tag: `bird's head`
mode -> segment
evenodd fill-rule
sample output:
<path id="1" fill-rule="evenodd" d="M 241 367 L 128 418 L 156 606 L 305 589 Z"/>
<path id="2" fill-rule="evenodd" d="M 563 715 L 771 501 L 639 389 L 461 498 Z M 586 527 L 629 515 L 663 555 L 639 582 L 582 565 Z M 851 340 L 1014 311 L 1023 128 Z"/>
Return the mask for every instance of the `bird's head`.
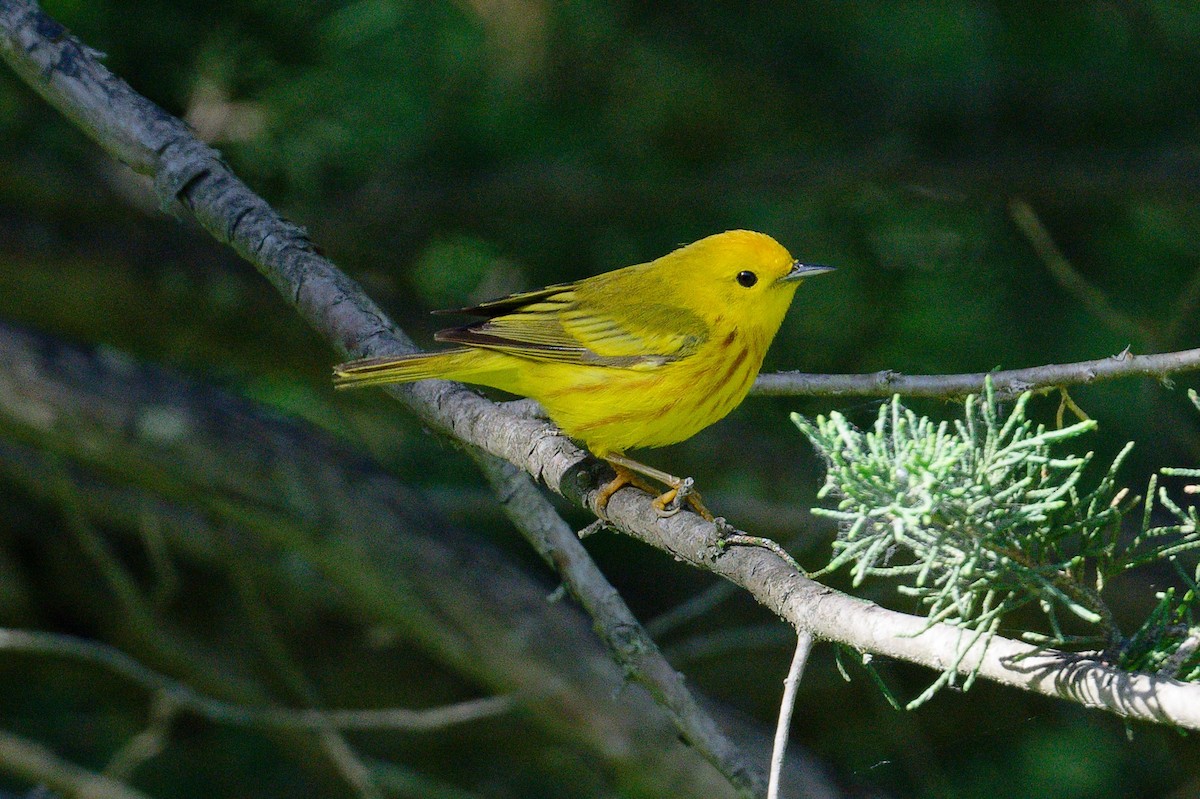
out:
<path id="1" fill-rule="evenodd" d="M 677 250 L 668 256 L 684 271 L 686 284 L 698 303 L 696 310 L 707 316 L 730 313 L 744 325 L 757 327 L 772 337 L 780 325 L 798 286 L 805 278 L 832 271 L 832 267 L 803 264 L 797 260 L 781 245 L 768 235 L 746 230 L 733 230 L 707 237 Z"/>

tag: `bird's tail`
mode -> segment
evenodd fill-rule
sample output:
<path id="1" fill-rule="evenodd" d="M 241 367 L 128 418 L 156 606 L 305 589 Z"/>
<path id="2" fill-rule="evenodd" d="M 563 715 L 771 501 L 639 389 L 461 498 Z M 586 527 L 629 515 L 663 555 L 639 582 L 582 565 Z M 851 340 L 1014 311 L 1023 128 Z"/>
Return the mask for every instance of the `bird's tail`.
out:
<path id="1" fill-rule="evenodd" d="M 475 351 L 465 348 L 409 355 L 376 357 L 357 360 L 335 366 L 333 370 L 333 380 L 335 388 L 342 389 L 366 387 L 394 383 L 401 383 L 433 378 L 457 379 L 470 368 L 477 355 Z"/>

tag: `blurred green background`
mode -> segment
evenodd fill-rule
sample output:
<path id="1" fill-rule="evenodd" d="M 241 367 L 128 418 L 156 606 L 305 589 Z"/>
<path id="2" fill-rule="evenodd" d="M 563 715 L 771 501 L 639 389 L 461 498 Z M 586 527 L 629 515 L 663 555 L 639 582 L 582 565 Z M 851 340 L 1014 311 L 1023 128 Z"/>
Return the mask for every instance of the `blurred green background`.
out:
<path id="1" fill-rule="evenodd" d="M 219 147 L 236 173 L 310 236 L 424 346 L 440 324 L 427 313 L 646 260 L 713 232 L 745 226 L 772 234 L 801 259 L 837 266 L 835 274 L 804 285 L 766 367 L 821 372 L 969 372 L 1195 347 L 1200 335 L 1200 5 L 1168 2 L 842 2 L 716 4 L 525 0 L 307 2 L 61 1 L 44 8 L 106 57 L 107 66 Z M 145 183 L 112 161 L 3 68 L 0 72 L 0 317 L 63 340 L 103 347 L 225 389 L 323 429 L 369 455 L 472 535 L 490 540 L 552 590 L 555 583 L 510 531 L 467 458 L 428 436 L 394 403 L 377 394 L 333 395 L 327 374 L 334 357 L 249 266 L 200 231 L 160 214 Z M 916 713 L 893 712 L 861 669 L 846 683 L 823 646 L 802 685 L 795 733 L 856 796 L 1186 797 L 1200 795 L 1200 752 L 1192 738 L 988 685 L 942 696 Z M 786 415 L 839 409 L 862 422 L 874 417 L 876 401 L 751 398 L 729 418 L 686 443 L 645 455 L 648 462 L 696 477 L 713 508 L 754 532 L 796 545 L 806 566 L 822 564 L 832 532 L 807 516 L 822 472 Z M 64 530 L 64 508 L 0 472 L 0 623 L 117 640 L 97 609 L 107 590 Z M 144 722 L 144 696 L 90 668 L 0 655 L 0 725 L 49 741 L 95 769 Z M 757 724 L 770 725 L 791 648 L 785 629 L 736 595 L 662 640 L 694 685 Z M 370 650 L 355 619 L 265 601 L 284 641 L 329 703 L 332 685 L 362 688 L 340 702 L 431 704 L 474 693 L 468 677 L 440 674 L 388 650 Z M 340 795 L 346 786 L 305 772 L 282 742 L 199 722 L 183 728 L 134 781 L 159 796 Z M 366 750 L 480 796 L 612 796 L 612 792 L 520 748 L 545 746 L 492 719 L 488 732 L 452 730 L 414 744 L 402 735 L 355 737 Z M 1135 492 L 1159 466 L 1200 464 L 1200 419 L 1186 401 L 1187 376 L 1165 383 L 1134 379 L 1071 391 L 1102 427 L 1088 445 L 1109 457 L 1128 439 L 1140 442 L 1125 472 Z M 645 548 L 606 534 L 587 544 L 640 618 L 652 619 L 711 585 L 710 579 Z M 1116 324 L 1059 285 L 1009 215 L 1013 200 L 1027 201 L 1072 265 L 1126 317 Z M 195 637 L 226 634 L 225 577 L 178 554 L 185 594 L 162 612 L 188 615 Z M 1113 603 L 1136 620 L 1167 573 L 1122 585 Z M 930 673 L 884 663 L 880 672 L 902 699 L 917 695 Z M 118 528 L 102 531 L 135 575 L 148 571 L 135 537 Z M 480 750 L 491 735 L 504 737 L 504 774 Z M 865 593 L 897 609 L 910 609 L 885 586 Z M 953 415 L 956 405 L 929 402 L 923 411 Z M 1044 398 L 1037 407 L 1050 420 L 1057 402 Z M 341 644 L 375 652 L 347 658 Z"/>

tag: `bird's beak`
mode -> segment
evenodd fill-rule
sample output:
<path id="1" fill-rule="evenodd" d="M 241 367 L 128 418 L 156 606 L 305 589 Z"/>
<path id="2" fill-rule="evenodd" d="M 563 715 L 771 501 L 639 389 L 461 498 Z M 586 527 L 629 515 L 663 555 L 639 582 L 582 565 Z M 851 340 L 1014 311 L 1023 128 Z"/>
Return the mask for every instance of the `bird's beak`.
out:
<path id="1" fill-rule="evenodd" d="M 833 267 L 809 264 L 804 264 L 797 260 L 793 265 L 789 272 L 780 278 L 780 282 L 795 282 L 805 278 L 829 272 L 834 271 Z"/>

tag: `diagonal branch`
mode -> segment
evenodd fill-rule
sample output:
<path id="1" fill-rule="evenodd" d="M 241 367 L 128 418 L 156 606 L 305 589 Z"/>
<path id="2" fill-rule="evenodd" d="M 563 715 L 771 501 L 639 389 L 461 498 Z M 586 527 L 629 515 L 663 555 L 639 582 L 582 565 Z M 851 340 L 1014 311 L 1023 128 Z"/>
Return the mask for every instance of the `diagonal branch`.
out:
<path id="1" fill-rule="evenodd" d="M 676 727 L 691 741 L 699 741 L 707 750 L 701 753 L 737 786 L 746 788 L 751 795 L 759 795 L 766 787 L 762 773 L 746 762 L 744 755 L 701 707 L 686 687 L 683 677 L 665 658 L 654 641 L 638 621 L 619 593 L 606 579 L 571 528 L 553 509 L 527 475 L 508 463 L 481 454 L 476 460 L 484 474 L 500 492 L 506 513 L 538 553 L 562 578 L 564 583 L 596 623 L 596 629 L 614 655 L 671 715 Z"/>
<path id="2" fill-rule="evenodd" d="M 282 220 L 227 169 L 212 149 L 195 140 L 184 127 L 115 78 L 59 27 L 53 40 L 44 33 L 55 25 L 28 0 L 0 0 L 0 53 L 26 81 L 113 154 L 145 174 L 152 175 L 164 206 L 177 202 L 213 234 L 248 258 L 342 355 L 361 356 L 410 352 L 413 345 L 350 279 L 314 251 L 303 230 Z M 756 547 L 729 547 L 717 527 L 688 512 L 663 520 L 653 510 L 648 495 L 627 488 L 614 495 L 605 512 L 620 529 L 687 562 L 728 578 L 798 629 L 857 648 L 941 669 L 957 650 L 962 632 L 945 624 L 926 629 L 925 619 L 887 610 L 820 585 L 795 570 L 776 555 Z M 986 651 L 962 658 L 961 667 L 1002 683 L 1112 711 L 1125 716 L 1200 730 L 1200 687 L 1147 675 L 1125 673 L 1094 661 L 996 638 Z M 595 510 L 597 462 L 544 423 L 517 417 L 458 385 L 439 381 L 426 381 L 390 391 L 433 429 L 511 462 L 562 495 Z M 1186 352 L 1149 358 L 1188 358 Z"/>
<path id="3" fill-rule="evenodd" d="M 78 797 L 82 799 L 148 799 L 148 795 L 108 776 L 87 770 L 61 758 L 45 746 L 9 732 L 0 729 L 0 767 L 38 786 L 45 786 L 66 796 Z M 27 795 L 40 795 L 40 789 L 35 789 Z"/>
<path id="4" fill-rule="evenodd" d="M 161 110 L 99 64 L 88 50 L 30 1 L 0 1 L 0 54 L 32 86 L 114 156 L 139 172 L 151 176 L 164 208 L 180 205 L 218 239 L 227 242 L 259 269 L 307 320 L 344 355 L 361 356 L 410 352 L 416 348 L 354 282 L 316 252 L 303 229 L 288 223 L 233 175 L 214 150 L 196 139 L 184 123 Z M 685 739 L 746 795 L 753 795 L 766 781 L 745 760 L 712 719 L 704 713 L 626 607 L 622 629 L 635 629 L 643 647 L 619 646 L 620 629 L 604 627 L 613 650 L 670 711 Z M 519 463 L 513 456 L 531 439 L 545 445 L 557 462 L 580 462 L 585 454 L 542 422 L 524 420 L 517 428 L 489 402 L 455 384 L 437 382 L 394 391 L 428 425 L 445 434 L 478 445 L 484 438 L 464 434 L 459 430 L 486 416 L 506 427 L 502 447 L 482 447 L 489 452 Z M 548 518 L 560 529 L 567 526 L 539 494 L 522 506 L 521 530 L 535 529 Z M 578 596 L 595 589 L 601 593 L 585 606 L 598 607 L 617 593 L 603 580 L 577 584 L 570 573 L 563 575 Z M 492 462 L 485 469 L 501 492 L 508 491 L 511 478 L 500 478 L 500 464 Z M 587 555 L 579 546 L 576 559 Z"/>
<path id="5" fill-rule="evenodd" d="M 1059 285 L 1078 300 L 1083 307 L 1115 333 L 1138 340 L 1153 339 L 1152 333 L 1145 324 L 1112 305 L 1107 295 L 1078 271 L 1063 253 L 1031 205 L 1022 199 L 1013 199 L 1009 204 L 1010 216 Z"/>

